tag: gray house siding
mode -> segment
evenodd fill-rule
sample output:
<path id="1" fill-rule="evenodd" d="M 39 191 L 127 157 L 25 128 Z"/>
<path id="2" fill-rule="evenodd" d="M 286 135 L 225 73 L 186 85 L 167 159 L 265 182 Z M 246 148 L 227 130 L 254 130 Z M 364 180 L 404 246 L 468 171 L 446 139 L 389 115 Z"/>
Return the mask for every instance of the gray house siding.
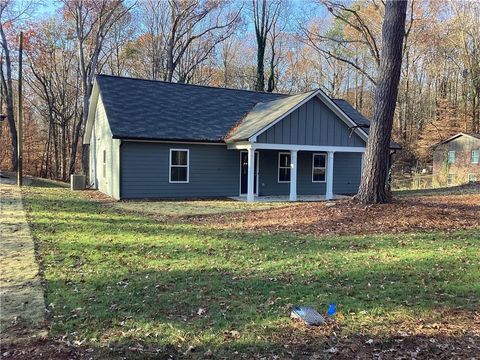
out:
<path id="1" fill-rule="evenodd" d="M 238 151 L 227 150 L 226 146 L 220 145 L 172 144 L 132 142 L 124 141 L 121 146 L 121 199 L 146 198 L 185 198 L 238 196 L 239 192 L 240 160 Z M 169 183 L 169 157 L 171 148 L 180 149 L 189 149 L 190 166 L 189 173 L 189 183 Z"/>
<path id="2" fill-rule="evenodd" d="M 338 152 L 334 154 L 334 171 L 333 192 L 336 194 L 356 194 L 360 185 L 361 175 L 362 153 L 346 153 Z"/>
<path id="3" fill-rule="evenodd" d="M 365 142 L 356 134 L 325 105 L 322 101 L 315 97 L 297 109 L 280 121 L 256 137 L 258 143 L 312 145 L 337 146 L 365 147 Z"/>
<path id="4" fill-rule="evenodd" d="M 339 153 L 334 154 L 334 167 L 333 190 L 335 194 L 353 194 L 357 192 L 360 183 L 361 173 L 361 153 Z M 265 150 L 261 150 L 259 156 L 259 195 L 288 195 L 290 190 L 290 183 L 278 183 L 278 154 L 283 151 Z M 298 165 L 297 180 L 297 195 L 324 195 L 326 192 L 326 183 L 317 183 L 312 182 L 312 152 L 299 151 L 297 161 Z"/>
<path id="5" fill-rule="evenodd" d="M 121 191 L 120 195 L 122 199 L 157 198 L 198 198 L 238 196 L 240 188 L 240 156 L 238 150 L 227 150 L 226 146 L 214 145 L 172 144 L 124 141 L 120 147 L 121 161 L 120 171 L 121 175 Z M 351 194 L 357 192 L 360 181 L 361 153 L 335 153 L 334 162 L 334 181 L 333 188 L 335 194 Z M 278 183 L 278 154 L 282 151 L 266 150 L 259 150 L 259 186 L 258 191 L 260 196 L 275 195 L 289 195 L 290 183 Z M 298 151 L 297 195 L 324 195 L 326 191 L 326 183 L 312 183 L 312 152 Z M 190 169 L 189 183 L 169 183 L 169 151 L 173 149 L 188 149 Z"/>

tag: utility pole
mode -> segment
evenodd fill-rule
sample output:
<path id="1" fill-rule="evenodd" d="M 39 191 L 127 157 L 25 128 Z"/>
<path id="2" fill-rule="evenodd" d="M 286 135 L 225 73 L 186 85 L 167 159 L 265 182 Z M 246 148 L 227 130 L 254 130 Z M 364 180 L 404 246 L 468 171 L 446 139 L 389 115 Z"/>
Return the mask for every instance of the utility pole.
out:
<path id="1" fill-rule="evenodd" d="M 22 176 L 23 168 L 23 121 L 22 86 L 22 69 L 23 47 L 23 32 L 20 32 L 19 39 L 19 51 L 18 88 L 18 113 L 17 136 L 18 158 L 17 181 L 18 187 L 22 186 L 23 180 Z"/>

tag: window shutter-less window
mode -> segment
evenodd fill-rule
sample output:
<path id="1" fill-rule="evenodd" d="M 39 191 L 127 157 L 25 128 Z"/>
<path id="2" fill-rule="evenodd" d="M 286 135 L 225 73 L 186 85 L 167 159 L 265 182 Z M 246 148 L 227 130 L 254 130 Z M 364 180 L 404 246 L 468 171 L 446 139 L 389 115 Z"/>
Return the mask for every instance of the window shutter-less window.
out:
<path id="1" fill-rule="evenodd" d="M 289 182 L 290 180 L 291 171 L 290 162 L 290 154 L 288 153 L 279 153 L 278 174 L 278 182 Z"/>
<path id="2" fill-rule="evenodd" d="M 185 149 L 171 149 L 170 152 L 170 175 L 169 173 L 171 183 L 189 183 L 189 150 Z"/>

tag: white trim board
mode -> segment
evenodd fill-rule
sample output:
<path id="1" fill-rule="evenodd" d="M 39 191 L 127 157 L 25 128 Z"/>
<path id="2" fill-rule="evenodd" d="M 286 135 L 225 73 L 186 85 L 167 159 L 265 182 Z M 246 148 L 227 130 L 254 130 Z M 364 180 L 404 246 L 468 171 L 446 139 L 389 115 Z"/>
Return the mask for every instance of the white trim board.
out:
<path id="1" fill-rule="evenodd" d="M 258 150 L 291 150 L 303 151 L 326 152 L 343 152 L 364 153 L 367 149 L 364 147 L 353 147 L 331 146 L 325 146 L 303 145 L 279 144 L 255 143 L 242 142 L 240 143 L 229 144 L 226 148 L 230 149 L 245 150 L 250 148 Z"/>

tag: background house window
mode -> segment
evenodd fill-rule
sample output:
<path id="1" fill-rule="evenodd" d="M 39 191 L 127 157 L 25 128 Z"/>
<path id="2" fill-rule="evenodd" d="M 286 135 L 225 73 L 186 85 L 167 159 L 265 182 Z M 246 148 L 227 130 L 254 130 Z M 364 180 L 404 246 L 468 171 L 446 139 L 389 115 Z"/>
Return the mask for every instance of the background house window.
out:
<path id="1" fill-rule="evenodd" d="M 290 153 L 279 153 L 278 175 L 278 181 L 279 183 L 286 182 L 290 182 L 290 176 L 291 172 L 290 163 Z"/>
<path id="2" fill-rule="evenodd" d="M 103 178 L 106 178 L 106 150 L 103 150 L 102 169 Z"/>
<path id="3" fill-rule="evenodd" d="M 172 183 L 189 183 L 189 150 L 185 149 L 170 149 L 170 172 L 169 170 L 170 176 L 169 181 Z"/>
<path id="4" fill-rule="evenodd" d="M 448 174 L 447 179 L 447 185 L 450 186 L 451 186 L 455 184 L 455 174 Z"/>
<path id="5" fill-rule="evenodd" d="M 477 178 L 475 174 L 470 174 L 472 173 L 468 174 L 468 182 L 476 182 L 477 180 Z"/>
<path id="6" fill-rule="evenodd" d="M 313 154 L 312 167 L 312 182 L 325 182 L 326 176 L 326 154 L 321 154 L 315 153 Z"/>
<path id="7" fill-rule="evenodd" d="M 447 160 L 448 164 L 453 164 L 455 161 L 455 151 L 448 151 L 448 155 Z"/>
<path id="8" fill-rule="evenodd" d="M 480 160 L 480 151 L 479 149 L 475 149 L 471 151 L 471 163 L 474 164 L 478 164 Z"/>

